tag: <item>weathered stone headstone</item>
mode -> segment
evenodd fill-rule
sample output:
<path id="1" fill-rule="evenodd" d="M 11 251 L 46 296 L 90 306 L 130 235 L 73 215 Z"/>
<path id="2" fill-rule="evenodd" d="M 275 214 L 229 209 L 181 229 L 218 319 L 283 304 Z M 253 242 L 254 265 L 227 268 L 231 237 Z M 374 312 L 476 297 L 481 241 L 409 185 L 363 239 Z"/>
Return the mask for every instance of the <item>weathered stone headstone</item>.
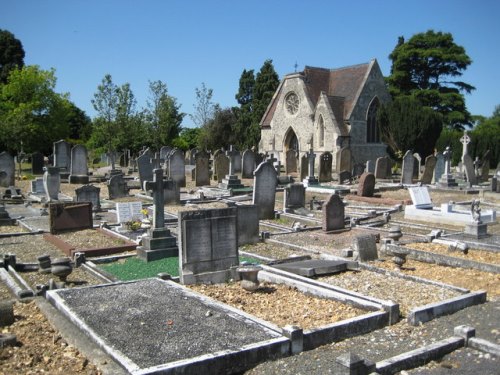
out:
<path id="1" fill-rule="evenodd" d="M 242 178 L 253 178 L 253 173 L 255 169 L 255 154 L 252 150 L 248 149 L 243 152 L 242 161 Z"/>
<path id="2" fill-rule="evenodd" d="M 352 246 L 354 254 L 354 260 L 358 262 L 358 260 L 363 262 L 368 261 L 372 261 L 378 259 L 378 256 L 375 236 L 369 234 L 367 235 L 360 235 L 355 237 L 353 241 Z"/>
<path id="3" fill-rule="evenodd" d="M 477 179 L 474 168 L 473 161 L 469 154 L 465 154 L 462 158 L 463 163 L 467 180 L 471 185 L 476 185 L 477 183 Z"/>
<path id="4" fill-rule="evenodd" d="M 176 182 L 177 186 L 182 187 L 186 187 L 185 168 L 185 164 L 183 151 L 179 149 L 174 149 L 170 154 L 168 161 L 168 165 L 169 177 Z"/>
<path id="5" fill-rule="evenodd" d="M 78 184 L 87 184 L 89 181 L 87 159 L 87 149 L 82 145 L 75 145 L 71 150 L 71 161 L 70 168 L 69 183 Z"/>
<path id="6" fill-rule="evenodd" d="M 225 177 L 225 176 L 229 174 L 229 166 L 230 162 L 228 157 L 222 153 L 220 153 L 216 156 L 215 161 L 215 169 L 217 177 L 217 180 L 220 184 Z"/>
<path id="7" fill-rule="evenodd" d="M 302 181 L 305 179 L 306 179 L 308 172 L 308 161 L 307 154 L 304 154 L 300 159 L 300 181 Z"/>
<path id="8" fill-rule="evenodd" d="M 199 282 L 212 283 L 219 283 L 236 278 L 236 269 L 239 264 L 237 227 L 237 207 L 179 212 L 178 221 L 180 248 L 179 258 L 180 268 L 180 280 L 182 284 L 191 284 Z"/>
<path id="9" fill-rule="evenodd" d="M 421 157 L 418 153 L 414 153 L 413 155 L 414 159 L 413 172 L 413 178 L 416 180 L 418 180 L 420 175 L 421 167 Z"/>
<path id="10" fill-rule="evenodd" d="M 287 175 L 293 173 L 297 173 L 297 167 L 298 155 L 297 151 L 291 149 L 286 152 L 285 172 Z"/>
<path id="11" fill-rule="evenodd" d="M 164 204 L 179 204 L 180 202 L 180 189 L 175 182 L 171 179 L 164 179 L 164 184 L 163 182 L 164 190 Z"/>
<path id="12" fill-rule="evenodd" d="M 203 186 L 210 185 L 209 166 L 209 157 L 208 153 L 202 150 L 196 153 L 195 158 L 195 186 Z"/>
<path id="13" fill-rule="evenodd" d="M 471 141 L 471 139 L 469 135 L 468 134 L 467 130 L 464 130 L 464 135 L 460 138 L 460 142 L 461 142 L 463 147 L 462 152 L 462 159 L 467 153 L 468 155 L 468 145 Z"/>
<path id="14" fill-rule="evenodd" d="M 87 202 L 70 202 L 66 203 L 49 203 L 50 234 L 56 234 L 64 231 L 88 229 L 93 229 L 92 209 L 91 203 Z"/>
<path id="15" fill-rule="evenodd" d="M 481 173 L 480 175 L 481 181 L 485 182 L 488 181 L 489 177 L 490 163 L 490 150 L 487 150 L 484 154 L 481 161 Z"/>
<path id="16" fill-rule="evenodd" d="M 373 160 L 367 160 L 366 165 L 365 171 L 369 173 L 374 173 L 375 171 L 375 164 Z"/>
<path id="17" fill-rule="evenodd" d="M 99 211 L 101 207 L 100 202 L 100 188 L 93 185 L 89 185 L 87 184 L 75 189 L 75 195 L 76 193 L 75 200 L 77 202 L 92 202 L 92 211 Z"/>
<path id="18" fill-rule="evenodd" d="M 271 164 L 267 162 L 262 162 L 257 168 L 254 173 L 253 203 L 259 207 L 259 219 L 274 219 L 275 198 L 277 182 L 277 173 Z"/>
<path id="19" fill-rule="evenodd" d="M 236 206 L 237 208 L 238 236 L 238 246 L 255 243 L 259 241 L 259 214 L 258 207 L 254 205 L 241 204 Z"/>
<path id="20" fill-rule="evenodd" d="M 435 168 L 436 167 L 437 159 L 434 155 L 430 155 L 426 157 L 425 161 L 424 172 L 421 179 L 421 183 L 424 184 L 431 184 L 432 182 L 433 177 Z"/>
<path id="21" fill-rule="evenodd" d="M 440 180 L 439 179 L 438 185 L 441 187 L 453 187 L 458 185 L 453 176 L 451 173 L 451 168 L 452 152 L 449 146 L 448 145 L 443 153 L 444 165 L 444 170 Z"/>
<path id="22" fill-rule="evenodd" d="M 338 173 L 339 184 L 350 183 L 352 176 L 351 172 L 344 170 Z"/>
<path id="23" fill-rule="evenodd" d="M 42 175 L 44 172 L 43 168 L 44 166 L 44 156 L 42 153 L 38 152 L 34 152 L 31 156 L 32 170 L 32 174 L 35 175 Z"/>
<path id="24" fill-rule="evenodd" d="M 293 213 L 295 209 L 301 208 L 305 206 L 305 186 L 301 183 L 294 183 L 287 186 L 284 190 L 284 211 Z"/>
<path id="25" fill-rule="evenodd" d="M 152 181 L 153 177 L 153 166 L 151 162 L 151 158 L 149 153 L 144 153 L 138 157 L 137 160 L 138 171 L 141 187 L 142 188 L 145 181 Z"/>
<path id="26" fill-rule="evenodd" d="M 162 146 L 160 149 L 160 159 L 164 162 L 167 160 L 169 155 L 172 150 L 172 147 L 168 146 Z"/>
<path id="27" fill-rule="evenodd" d="M 332 165 L 333 157 L 331 153 L 329 152 L 325 152 L 321 154 L 320 158 L 320 162 L 319 181 L 322 182 L 327 182 L 332 181 Z"/>
<path id="28" fill-rule="evenodd" d="M 14 159 L 11 155 L 6 152 L 0 152 L 0 187 L 7 187 L 14 186 L 15 182 L 15 164 Z"/>
<path id="29" fill-rule="evenodd" d="M 54 166 L 59 168 L 60 173 L 67 174 L 69 170 L 71 157 L 70 152 L 70 148 L 71 150 L 70 144 L 63 140 L 61 140 L 53 143 L 54 157 Z"/>
<path id="30" fill-rule="evenodd" d="M 412 184 L 413 182 L 413 175 L 414 171 L 415 159 L 413 155 L 409 149 L 405 154 L 403 158 L 401 181 L 402 184 Z"/>
<path id="31" fill-rule="evenodd" d="M 108 190 L 109 199 L 113 200 L 119 198 L 128 196 L 128 189 L 126 181 L 123 179 L 123 175 L 119 174 L 111 176 L 107 184 Z"/>
<path id="32" fill-rule="evenodd" d="M 434 183 L 438 183 L 441 178 L 441 177 L 445 171 L 445 161 L 442 153 L 438 152 L 435 156 L 436 158 L 436 162 L 434 170 L 434 175 L 433 179 Z"/>
<path id="33" fill-rule="evenodd" d="M 54 200 L 58 200 L 59 191 L 60 187 L 60 179 L 59 168 L 55 167 L 47 167 L 45 173 L 44 171 L 43 180 L 44 190 L 45 190 L 47 201 L 50 202 Z"/>
<path id="34" fill-rule="evenodd" d="M 388 165 L 389 161 L 388 157 L 380 157 L 376 159 L 375 166 L 375 172 L 374 174 L 376 179 L 384 179 L 388 178 L 387 173 L 388 168 L 387 163 Z"/>
<path id="35" fill-rule="evenodd" d="M 242 165 L 242 158 L 241 154 L 238 150 L 234 150 L 233 165 L 233 174 L 241 173 Z"/>
<path id="36" fill-rule="evenodd" d="M 352 161 L 351 149 L 348 147 L 344 147 L 339 150 L 337 159 L 337 163 L 336 168 L 338 173 L 344 170 L 349 171 L 351 171 Z"/>
<path id="37" fill-rule="evenodd" d="M 357 195 L 360 196 L 368 197 L 372 197 L 374 193 L 375 185 L 375 177 L 373 173 L 364 172 L 361 176 L 358 183 Z"/>
<path id="38" fill-rule="evenodd" d="M 338 194 L 332 194 L 329 198 L 323 205 L 322 209 L 323 215 L 322 229 L 327 232 L 334 230 L 344 229 L 345 226 L 344 221 L 344 215 L 345 211 L 344 204 Z"/>

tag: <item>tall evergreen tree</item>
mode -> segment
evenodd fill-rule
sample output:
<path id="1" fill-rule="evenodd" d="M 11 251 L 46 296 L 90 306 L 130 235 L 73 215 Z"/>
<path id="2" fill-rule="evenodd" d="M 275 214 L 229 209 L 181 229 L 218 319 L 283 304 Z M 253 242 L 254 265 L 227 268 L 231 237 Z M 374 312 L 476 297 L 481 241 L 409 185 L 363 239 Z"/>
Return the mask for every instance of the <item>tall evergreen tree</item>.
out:
<path id="1" fill-rule="evenodd" d="M 239 81 L 239 89 L 235 97 L 240 106 L 235 108 L 234 111 L 236 119 L 236 123 L 234 125 L 234 132 L 238 135 L 238 139 L 236 143 L 237 147 L 242 148 L 251 148 L 254 144 L 253 136 L 251 138 L 251 133 L 253 117 L 253 94 L 255 83 L 254 71 L 245 69 L 242 74 Z"/>
<path id="2" fill-rule="evenodd" d="M 7 83 L 7 78 L 11 70 L 16 69 L 20 69 L 24 66 L 24 62 L 25 52 L 22 45 L 21 41 L 15 38 L 15 36 L 9 31 L 0 29 L 0 84 L 4 84 Z"/>

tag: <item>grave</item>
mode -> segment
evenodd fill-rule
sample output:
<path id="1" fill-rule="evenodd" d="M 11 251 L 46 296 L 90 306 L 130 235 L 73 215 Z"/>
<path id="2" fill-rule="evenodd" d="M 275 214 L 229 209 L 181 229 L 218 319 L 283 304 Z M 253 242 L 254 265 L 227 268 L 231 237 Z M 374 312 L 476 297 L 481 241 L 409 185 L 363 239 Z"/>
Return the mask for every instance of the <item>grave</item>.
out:
<path id="1" fill-rule="evenodd" d="M 313 152 L 312 143 L 311 141 L 311 147 L 308 153 L 306 154 L 308 166 L 308 175 L 303 181 L 303 182 L 306 187 L 312 185 L 317 185 L 319 184 L 318 179 L 315 177 L 314 172 L 315 160 L 316 154 Z"/>
<path id="2" fill-rule="evenodd" d="M 254 172 L 254 182 L 252 203 L 258 206 L 259 212 L 259 220 L 268 219 L 274 219 L 275 214 L 274 213 L 275 200 L 277 181 L 277 173 L 271 164 L 267 162 L 262 162 Z"/>
<path id="3" fill-rule="evenodd" d="M 378 259 L 378 255 L 377 251 L 376 240 L 374 235 L 369 234 L 367 235 L 361 235 L 355 236 L 352 243 L 353 255 L 353 259 L 356 261 L 363 261 L 361 262 L 372 261 Z"/>
<path id="4" fill-rule="evenodd" d="M 236 280 L 240 279 L 236 270 L 239 264 L 237 222 L 237 207 L 178 212 L 179 242 L 180 252 L 179 256 L 180 268 L 180 280 L 182 284 L 207 283 L 223 283 L 230 279 Z"/>
<path id="5" fill-rule="evenodd" d="M 65 202 L 63 203 L 49 203 L 49 211 L 50 233 L 55 234 L 67 231 L 86 229 L 93 229 L 92 206 L 90 202 Z"/>
<path id="6" fill-rule="evenodd" d="M 471 186 L 473 185 L 477 185 L 477 177 L 476 175 L 473 161 L 470 155 L 466 153 L 466 154 L 462 156 L 462 160 L 465 171 L 465 174 L 468 182 Z"/>
<path id="7" fill-rule="evenodd" d="M 292 173 L 297 173 L 298 169 L 297 170 L 297 165 L 298 155 L 297 151 L 293 149 L 290 149 L 286 151 L 286 152 L 285 173 L 288 175 Z"/>
<path id="8" fill-rule="evenodd" d="M 347 271 L 347 261 L 335 260 L 318 260 L 307 260 L 295 261 L 277 264 L 273 264 L 272 267 L 285 271 L 306 277 L 312 277 L 338 273 L 342 272 Z"/>
<path id="9" fill-rule="evenodd" d="M 246 179 L 253 178 L 253 173 L 255 169 L 255 152 L 251 150 L 248 149 L 243 152 L 242 161 L 242 178 Z"/>
<path id="10" fill-rule="evenodd" d="M 345 211 L 344 204 L 340 197 L 336 194 L 332 194 L 327 201 L 323 204 L 322 209 L 323 214 L 322 229 L 326 232 L 336 230 L 344 229 L 345 226 L 344 221 L 344 215 Z"/>
<path id="11" fill-rule="evenodd" d="M 54 154 L 53 166 L 59 168 L 59 173 L 61 174 L 61 178 L 65 179 L 68 177 L 71 158 L 70 149 L 70 144 L 63 140 L 58 141 L 53 143 L 53 156 Z"/>
<path id="12" fill-rule="evenodd" d="M 215 166 L 215 172 L 214 179 L 217 179 L 218 182 L 221 183 L 224 177 L 229 174 L 229 166 L 230 162 L 228 157 L 222 153 L 222 152 L 215 156 L 214 164 Z"/>
<path id="13" fill-rule="evenodd" d="M 164 200 L 163 171 L 160 167 L 153 171 L 154 174 L 153 181 L 146 181 L 143 187 L 145 191 L 151 190 L 153 194 L 154 205 L 153 216 L 153 224 L 149 230 L 148 235 L 142 238 L 142 246 L 137 249 L 137 254 L 138 258 L 148 262 L 178 255 L 178 250 L 175 237 L 172 236 L 169 229 L 165 228 L 164 219 Z"/>
<path id="14" fill-rule="evenodd" d="M 202 150 L 196 153 L 195 158 L 195 186 L 203 186 L 210 185 L 209 166 L 209 157 L 208 153 Z"/>
<path id="15" fill-rule="evenodd" d="M 35 175 L 42 175 L 44 172 L 43 167 L 44 169 L 44 156 L 42 153 L 38 152 L 34 152 L 31 156 L 32 170 L 32 174 Z"/>
<path id="16" fill-rule="evenodd" d="M 369 173 L 374 173 L 375 171 L 375 164 L 373 160 L 367 160 L 366 165 L 365 171 Z"/>
<path id="17" fill-rule="evenodd" d="M 352 167 L 352 160 L 351 149 L 348 147 L 344 147 L 339 150 L 339 151 L 337 155 L 337 163 L 336 168 L 338 173 L 344 170 L 349 171 L 351 171 Z"/>
<path id="18" fill-rule="evenodd" d="M 16 220 L 11 218 L 10 217 L 8 212 L 6 211 L 5 207 L 4 203 L 0 204 L 0 226 L 10 226 L 14 225 Z"/>
<path id="19" fill-rule="evenodd" d="M 137 158 L 137 161 L 138 171 L 141 187 L 142 188 L 145 181 L 152 181 L 153 177 L 153 166 L 151 162 L 151 158 L 149 152 L 145 153 L 144 153 Z"/>
<path id="20" fill-rule="evenodd" d="M 47 201 L 50 202 L 56 200 L 58 200 L 59 196 L 60 182 L 60 175 L 58 167 L 47 167 L 45 172 L 43 176 L 43 183 Z"/>
<path id="21" fill-rule="evenodd" d="M 432 155 L 430 155 L 425 158 L 424 173 L 422 174 L 421 183 L 424 184 L 431 184 L 434 175 L 434 171 L 436 166 L 437 160 L 436 156 Z"/>
<path id="22" fill-rule="evenodd" d="M 109 199 L 113 200 L 119 198 L 128 196 L 129 190 L 126 182 L 124 179 L 122 174 L 118 174 L 110 177 L 110 178 L 107 184 L 108 192 Z"/>
<path id="23" fill-rule="evenodd" d="M 14 158 L 8 153 L 4 151 L 0 153 L 0 187 L 7 187 L 15 185 L 15 165 Z"/>
<path id="24" fill-rule="evenodd" d="M 374 193 L 375 187 L 375 177 L 373 173 L 366 172 L 361 175 L 361 176 L 358 183 L 357 194 L 358 196 L 367 197 L 372 197 Z"/>
<path id="25" fill-rule="evenodd" d="M 451 173 L 451 168 L 452 152 L 449 146 L 448 146 L 443 153 L 444 165 L 444 169 L 440 179 L 437 186 L 447 188 L 458 186 L 458 184 Z"/>
<path id="26" fill-rule="evenodd" d="M 375 170 L 374 174 L 376 179 L 384 179 L 389 178 L 387 174 L 389 161 L 388 157 L 380 157 L 376 159 L 375 166 Z"/>
<path id="27" fill-rule="evenodd" d="M 69 183 L 76 184 L 88 184 L 89 180 L 88 172 L 87 159 L 87 149 L 82 145 L 75 145 L 71 150 L 71 163 L 70 168 Z"/>
<path id="28" fill-rule="evenodd" d="M 101 206 L 100 201 L 100 188 L 93 185 L 86 184 L 74 190 L 76 195 L 74 200 L 77 202 L 92 202 L 92 211 L 96 212 L 100 210 Z"/>
<path id="29" fill-rule="evenodd" d="M 219 185 L 219 189 L 225 189 L 229 190 L 234 189 L 240 189 L 244 187 L 241 183 L 236 174 L 234 161 L 237 159 L 237 155 L 239 155 L 239 152 L 233 150 L 233 146 L 230 146 L 230 151 L 228 151 L 227 155 L 229 159 L 229 171 L 228 173 Z"/>
<path id="30" fill-rule="evenodd" d="M 325 152 L 320 155 L 319 177 L 319 182 L 327 182 L 332 181 L 332 165 L 333 157 L 331 153 L 329 152 Z"/>
<path id="31" fill-rule="evenodd" d="M 444 158 L 443 153 L 439 152 L 435 154 L 436 159 L 434 171 L 433 178 L 432 182 L 436 184 L 437 183 L 438 183 L 444 173 L 445 169 L 445 162 Z"/>
<path id="32" fill-rule="evenodd" d="M 301 183 L 294 183 L 284 188 L 284 212 L 293 213 L 297 209 L 305 207 L 305 186 Z"/>
<path id="33" fill-rule="evenodd" d="M 186 187 L 185 169 L 185 165 L 184 156 L 182 150 L 175 148 L 170 154 L 168 161 L 168 177 L 175 181 L 178 187 Z"/>
<path id="34" fill-rule="evenodd" d="M 139 201 L 134 201 L 132 202 L 116 202 L 116 213 L 117 221 L 120 225 L 121 232 L 122 231 L 126 230 L 128 223 L 135 222 L 141 222 L 144 217 L 142 210 L 142 203 Z"/>
<path id="35" fill-rule="evenodd" d="M 413 182 L 414 169 L 415 159 L 413 155 L 409 149 L 405 154 L 403 158 L 402 171 L 401 179 L 401 183 L 407 185 L 411 185 Z"/>

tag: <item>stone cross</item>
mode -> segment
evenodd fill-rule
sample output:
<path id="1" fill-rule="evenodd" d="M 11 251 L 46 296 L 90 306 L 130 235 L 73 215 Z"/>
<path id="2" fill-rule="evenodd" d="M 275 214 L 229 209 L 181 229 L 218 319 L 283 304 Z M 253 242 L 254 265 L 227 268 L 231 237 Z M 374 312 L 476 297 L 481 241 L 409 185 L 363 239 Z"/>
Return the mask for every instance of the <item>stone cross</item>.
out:
<path id="1" fill-rule="evenodd" d="M 226 155 L 229 159 L 229 171 L 228 175 L 234 175 L 234 156 L 235 152 L 233 149 L 233 145 L 230 145 L 229 149 L 230 150 L 226 152 Z"/>
<path id="2" fill-rule="evenodd" d="M 153 191 L 154 210 L 153 223 L 153 229 L 162 229 L 164 226 L 164 200 L 163 177 L 163 171 L 160 167 L 153 170 L 153 181 L 144 181 L 144 190 L 149 190 Z"/>
<path id="3" fill-rule="evenodd" d="M 155 151 L 154 158 L 150 159 L 151 165 L 152 163 L 153 168 L 157 169 L 160 168 L 160 155 L 157 151 L 156 153 Z"/>
<path id="4" fill-rule="evenodd" d="M 460 139 L 460 141 L 463 145 L 462 158 L 466 153 L 467 155 L 467 147 L 471 140 L 471 139 L 467 133 L 466 129 L 464 132 L 464 134 Z"/>
<path id="5" fill-rule="evenodd" d="M 316 154 L 314 154 L 312 146 L 312 144 L 311 142 L 311 147 L 308 153 L 307 154 L 309 169 L 309 177 L 314 177 L 314 167 Z"/>
<path id="6" fill-rule="evenodd" d="M 444 172 L 445 175 L 449 175 L 451 170 L 451 162 L 452 152 L 449 146 L 448 145 L 443 153 L 443 156 L 445 161 L 445 165 Z"/>

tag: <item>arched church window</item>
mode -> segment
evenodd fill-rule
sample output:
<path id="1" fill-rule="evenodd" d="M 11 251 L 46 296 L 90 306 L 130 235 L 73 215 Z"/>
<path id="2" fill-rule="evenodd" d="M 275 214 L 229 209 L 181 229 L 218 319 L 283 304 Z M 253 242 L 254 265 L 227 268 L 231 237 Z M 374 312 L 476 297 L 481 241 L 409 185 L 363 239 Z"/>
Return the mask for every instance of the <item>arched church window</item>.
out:
<path id="1" fill-rule="evenodd" d="M 324 145 L 325 128 L 324 123 L 323 117 L 320 115 L 318 123 L 318 131 L 319 147 L 323 147 Z"/>
<path id="2" fill-rule="evenodd" d="M 299 99 L 297 95 L 293 92 L 290 92 L 285 98 L 285 107 L 288 112 L 293 115 L 297 113 L 298 112 L 299 104 Z"/>
<path id="3" fill-rule="evenodd" d="M 379 102 L 376 97 L 371 103 L 367 113 L 367 143 L 380 143 L 380 138 L 379 131 L 376 120 L 376 117 L 379 106 Z"/>

